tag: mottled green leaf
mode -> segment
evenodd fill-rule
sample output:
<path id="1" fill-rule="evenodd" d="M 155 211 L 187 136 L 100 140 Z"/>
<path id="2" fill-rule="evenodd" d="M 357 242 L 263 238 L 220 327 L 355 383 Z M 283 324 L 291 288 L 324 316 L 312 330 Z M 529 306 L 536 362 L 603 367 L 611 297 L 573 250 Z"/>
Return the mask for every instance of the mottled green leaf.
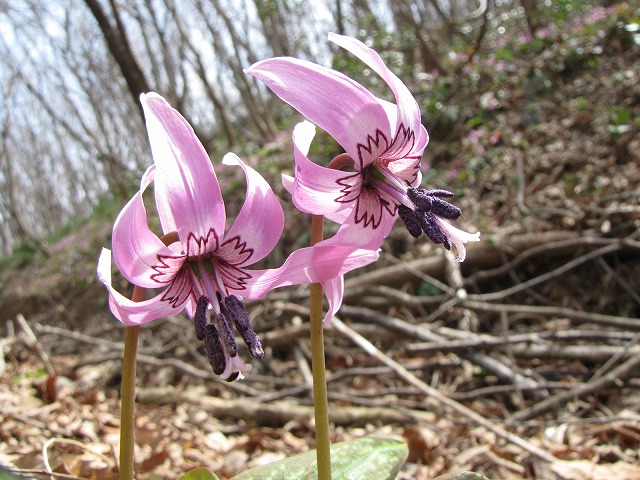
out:
<path id="1" fill-rule="evenodd" d="M 333 480 L 394 480 L 406 460 L 408 453 L 408 447 L 402 442 L 394 439 L 369 437 L 333 444 L 331 450 L 332 476 Z M 315 480 L 317 476 L 316 452 L 313 450 L 266 465 L 254 468 L 237 475 L 231 480 Z"/>
<path id="2" fill-rule="evenodd" d="M 0 467 L 0 480 L 26 480 L 31 477 L 26 477 L 17 475 Z"/>
<path id="3" fill-rule="evenodd" d="M 212 471 L 207 468 L 203 467 L 198 467 L 186 473 L 179 478 L 179 480 L 220 480 L 219 477 L 215 475 Z"/>

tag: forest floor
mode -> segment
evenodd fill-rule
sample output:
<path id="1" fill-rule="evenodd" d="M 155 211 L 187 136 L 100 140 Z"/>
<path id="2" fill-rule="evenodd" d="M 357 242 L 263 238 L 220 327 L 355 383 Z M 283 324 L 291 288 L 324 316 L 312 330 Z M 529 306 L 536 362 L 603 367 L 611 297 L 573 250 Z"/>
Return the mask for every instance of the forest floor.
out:
<path id="1" fill-rule="evenodd" d="M 398 225 L 384 244 L 379 262 L 347 277 L 345 303 L 333 325 L 326 327 L 326 349 L 333 442 L 374 434 L 404 438 L 411 453 L 398 479 L 427 480 L 449 471 L 475 470 L 494 480 L 523 479 L 640 479 L 640 136 L 640 53 L 622 26 L 613 24 L 609 30 L 541 43 L 514 59 L 473 60 L 446 103 L 448 108 L 428 118 L 432 140 L 425 153 L 425 180 L 431 187 L 452 189 L 463 212 L 459 226 L 482 233 L 482 242 L 469 246 L 466 262 L 456 265 L 442 248 L 412 237 Z M 117 479 L 120 371 L 124 328 L 108 312 L 106 292 L 94 275 L 100 247 L 109 245 L 110 223 L 89 221 L 32 256 L 3 262 L 0 271 L 0 310 L 4 322 L 0 361 L 0 465 L 34 478 L 50 478 L 47 469 L 65 474 L 54 478 Z M 262 301 L 248 303 L 250 316 L 267 352 L 243 381 L 228 384 L 215 379 L 187 317 L 163 319 L 142 328 L 138 372 L 136 452 L 138 479 L 170 479 L 195 466 L 208 466 L 223 480 L 251 467 L 314 448 L 306 287 L 277 290 Z M 307 219 L 292 209 L 285 191 L 280 191 L 287 213 L 287 246 L 304 244 Z M 463 405 L 523 441 L 520 445 L 480 425 L 455 405 Z M 270 153 L 290 160 L 288 133 L 270 145 Z M 359 334 L 371 341 L 377 352 L 358 347 Z M 432 389 L 449 398 L 455 406 L 444 406 Z M 262 173 L 260 157 L 251 159 Z M 406 368 L 402 374 L 389 358 Z M 284 249 L 271 260 L 282 261 Z"/>

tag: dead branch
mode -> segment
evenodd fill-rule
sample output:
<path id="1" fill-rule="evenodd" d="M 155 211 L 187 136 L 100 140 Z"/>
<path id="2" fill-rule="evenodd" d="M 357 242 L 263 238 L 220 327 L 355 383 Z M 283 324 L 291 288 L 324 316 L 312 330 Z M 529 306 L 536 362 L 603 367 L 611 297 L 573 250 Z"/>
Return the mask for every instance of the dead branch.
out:
<path id="1" fill-rule="evenodd" d="M 499 312 L 518 313 L 533 315 L 548 316 L 558 318 L 568 318 L 583 323 L 590 323 L 620 328 L 627 330 L 640 330 L 640 322 L 636 319 L 628 317 L 622 317 L 581 311 L 563 307 L 549 306 L 518 305 L 504 304 L 497 304 L 473 300 L 465 300 L 463 303 L 466 307 L 478 310 Z"/>
<path id="2" fill-rule="evenodd" d="M 399 333 L 408 338 L 417 339 L 429 342 L 436 342 L 440 344 L 445 344 L 448 342 L 447 338 L 435 333 L 428 329 L 428 322 L 419 326 L 410 324 L 402 320 L 370 309 L 343 305 L 341 309 L 342 314 L 350 317 L 366 319 L 397 333 Z M 516 372 L 501 362 L 481 352 L 466 350 L 461 350 L 456 353 L 461 357 L 479 366 L 497 376 L 505 383 L 528 383 L 534 380 L 527 378 Z"/>
<path id="3" fill-rule="evenodd" d="M 27 346 L 35 351 L 42 361 L 49 377 L 55 377 L 56 373 L 50 361 L 49 356 L 42 346 L 38 339 L 22 314 L 18 314 L 16 317 L 17 322 L 24 333 Z"/>
<path id="4" fill-rule="evenodd" d="M 640 353 L 628 359 L 625 363 L 624 363 L 598 379 L 592 382 L 578 386 L 576 388 L 556 394 L 516 413 L 511 416 L 511 420 L 520 421 L 526 421 L 544 414 L 552 410 L 556 409 L 560 411 L 568 401 L 576 400 L 595 393 L 600 390 L 630 375 L 635 374 L 640 366 Z"/>
<path id="5" fill-rule="evenodd" d="M 501 252 L 511 252 L 516 255 L 531 249 L 543 247 L 540 253 L 550 258 L 564 255 L 575 251 L 576 245 L 563 245 L 559 248 L 553 248 L 553 243 L 571 240 L 584 244 L 584 239 L 578 232 L 560 231 L 554 231 L 537 234 L 531 234 L 512 236 L 507 240 L 501 239 L 492 243 L 484 242 L 470 244 L 467 249 L 467 256 L 463 267 L 493 268 L 503 263 Z M 425 258 L 421 258 L 402 264 L 379 269 L 347 279 L 345 283 L 345 292 L 355 287 L 370 285 L 377 285 L 398 286 L 416 279 L 413 271 L 425 273 L 439 279 L 443 279 L 446 261 L 442 255 L 435 255 Z"/>
<path id="6" fill-rule="evenodd" d="M 476 412 L 453 400 L 420 380 L 399 364 L 383 353 L 356 332 L 348 327 L 339 318 L 333 318 L 333 325 L 348 338 L 370 355 L 390 367 L 405 381 L 417 387 L 429 397 L 448 407 L 477 424 L 483 427 L 509 442 L 514 444 L 542 460 L 552 463 L 556 460 L 554 456 L 525 440 L 507 431 L 486 419 Z"/>
<path id="7" fill-rule="evenodd" d="M 251 399 L 224 399 L 208 396 L 201 391 L 194 389 L 185 390 L 170 387 L 140 389 L 137 394 L 137 400 L 142 403 L 168 404 L 187 403 L 198 407 L 213 414 L 218 418 L 229 417 L 255 423 L 261 426 L 281 427 L 287 423 L 293 421 L 304 423 L 310 423 L 313 418 L 313 411 L 312 407 L 296 405 L 290 402 L 285 402 L 274 404 L 268 404 Z M 411 412 L 388 408 L 332 407 L 331 412 L 331 420 L 335 425 L 354 426 L 362 426 L 381 423 L 388 424 L 412 424 L 422 421 L 422 415 L 418 412 Z"/>

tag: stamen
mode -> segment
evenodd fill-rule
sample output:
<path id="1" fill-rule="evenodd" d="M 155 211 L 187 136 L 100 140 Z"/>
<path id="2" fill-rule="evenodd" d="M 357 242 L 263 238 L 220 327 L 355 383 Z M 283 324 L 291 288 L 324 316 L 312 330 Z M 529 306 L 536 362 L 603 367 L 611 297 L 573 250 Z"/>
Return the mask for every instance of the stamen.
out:
<path id="1" fill-rule="evenodd" d="M 221 339 L 224 344 L 226 348 L 226 353 L 231 357 L 235 357 L 237 354 L 237 344 L 232 330 L 230 326 L 226 315 L 222 310 L 220 314 L 216 314 L 216 323 L 218 327 L 221 331 L 220 333 Z"/>
<path id="2" fill-rule="evenodd" d="M 224 313 L 230 315 L 233 319 L 237 329 L 249 349 L 251 355 L 255 358 L 262 358 L 265 354 L 257 335 L 253 329 L 246 310 L 241 300 L 234 295 L 231 295 L 224 298 L 224 302 L 220 304 Z"/>
<path id="3" fill-rule="evenodd" d="M 444 218 L 450 220 L 454 220 L 458 219 L 461 214 L 461 209 L 456 206 L 437 197 L 432 197 L 432 207 L 431 212 L 439 217 Z"/>
<path id="4" fill-rule="evenodd" d="M 422 232 L 422 229 L 418 220 L 416 220 L 414 211 L 404 205 L 398 205 L 398 215 L 405 225 L 410 234 L 415 238 L 418 238 Z"/>
<path id="5" fill-rule="evenodd" d="M 365 186 L 367 182 L 377 189 L 383 192 L 395 201 L 396 205 L 404 205 L 412 210 L 414 207 L 413 203 L 407 198 L 407 192 L 408 188 L 406 184 L 401 181 L 393 174 L 384 168 L 379 168 L 372 165 L 365 170 L 366 179 Z"/>
<path id="6" fill-rule="evenodd" d="M 205 349 L 207 356 L 215 374 L 220 375 L 225 371 L 226 363 L 225 354 L 219 337 L 216 329 L 214 325 L 210 324 L 206 326 L 206 334 L 204 340 Z"/>
<path id="7" fill-rule="evenodd" d="M 406 194 L 414 204 L 417 210 L 427 212 L 431 212 L 440 217 L 455 221 L 461 214 L 461 210 L 454 205 L 442 199 L 441 197 L 451 197 L 454 193 L 444 190 L 431 190 L 410 188 Z"/>
<path id="8" fill-rule="evenodd" d="M 391 186 L 401 194 L 406 195 L 408 188 L 407 184 L 402 181 L 395 175 L 385 168 L 380 168 L 372 167 L 372 173 L 377 180 L 380 175 L 383 179 L 383 182 Z"/>
<path id="9" fill-rule="evenodd" d="M 447 190 L 441 189 L 425 189 L 424 191 L 429 195 L 437 197 L 448 198 L 454 197 L 454 193 L 451 192 Z"/>
<path id="10" fill-rule="evenodd" d="M 216 287 L 213 285 L 211 275 L 207 270 L 203 262 L 202 258 L 198 258 L 196 264 L 197 262 L 199 277 L 200 281 L 201 281 L 208 298 L 214 298 L 217 291 Z M 217 314 L 217 308 L 213 304 L 214 310 Z"/>
<path id="11" fill-rule="evenodd" d="M 410 188 L 407 192 L 408 197 L 414 204 L 417 209 L 424 212 L 430 212 L 433 204 L 433 197 L 427 194 L 426 194 L 425 190 L 421 189 Z"/>
<path id="12" fill-rule="evenodd" d="M 425 213 L 424 216 L 417 216 L 419 222 L 422 229 L 425 233 L 434 243 L 443 245 L 446 249 L 450 250 L 451 245 L 447 236 L 439 226 L 435 215 L 431 213 Z"/>
<path id="13" fill-rule="evenodd" d="M 202 295 L 198 300 L 196 309 L 194 317 L 194 324 L 196 336 L 198 340 L 204 340 L 206 335 L 207 318 L 206 314 L 208 306 L 208 300 L 206 296 Z"/>

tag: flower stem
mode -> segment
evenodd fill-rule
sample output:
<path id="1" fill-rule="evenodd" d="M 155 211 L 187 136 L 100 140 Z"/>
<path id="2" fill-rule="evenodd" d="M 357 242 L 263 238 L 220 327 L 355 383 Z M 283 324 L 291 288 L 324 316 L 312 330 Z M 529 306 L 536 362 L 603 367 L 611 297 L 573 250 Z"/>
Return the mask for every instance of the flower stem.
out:
<path id="1" fill-rule="evenodd" d="M 133 480 L 135 475 L 135 461 L 134 457 L 135 437 L 135 394 L 137 351 L 140 325 L 125 327 L 125 336 L 122 371 L 121 400 L 120 433 L 119 474 L 119 480 Z M 145 300 L 146 289 L 135 285 L 131 301 L 140 302 Z M 162 236 L 161 240 L 167 246 L 179 240 L 177 232 L 171 232 Z"/>
<path id="2" fill-rule="evenodd" d="M 135 393 L 137 349 L 140 327 L 136 325 L 125 327 L 125 336 L 122 373 L 121 400 L 120 433 L 119 476 L 119 480 L 133 480 L 135 471 L 134 455 L 135 435 Z M 135 286 L 132 301 L 140 301 L 144 300 L 145 289 Z"/>
<path id="3" fill-rule="evenodd" d="M 314 406 L 316 437 L 316 447 L 318 474 L 318 480 L 331 480 L 331 467 L 327 388 L 325 372 L 325 359 L 323 333 L 323 318 L 322 301 L 323 293 L 321 284 L 310 284 L 310 331 L 312 366 Z M 314 215 L 312 219 L 311 240 L 312 245 L 323 240 L 323 217 Z"/>

